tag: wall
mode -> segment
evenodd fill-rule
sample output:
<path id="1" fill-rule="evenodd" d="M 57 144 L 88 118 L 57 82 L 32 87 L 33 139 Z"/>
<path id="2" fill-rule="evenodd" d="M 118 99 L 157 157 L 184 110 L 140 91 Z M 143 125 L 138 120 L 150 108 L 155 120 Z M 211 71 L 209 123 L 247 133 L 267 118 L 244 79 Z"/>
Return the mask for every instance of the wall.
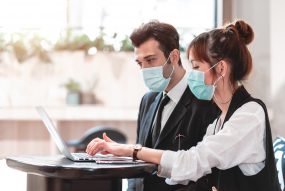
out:
<path id="1" fill-rule="evenodd" d="M 109 107 L 138 107 L 142 96 L 147 90 L 143 83 L 139 68 L 134 61 L 132 52 L 98 52 L 93 56 L 85 56 L 84 52 L 80 51 L 74 52 L 61 51 L 50 53 L 51 63 L 44 63 L 36 58 L 32 58 L 22 63 L 18 63 L 12 55 L 6 52 L 0 52 L 0 87 L 1 91 L 0 98 L 0 106 L 5 107 L 28 107 L 36 105 L 61 106 L 65 106 L 65 99 L 67 92 L 63 86 L 70 78 L 81 83 L 82 92 L 89 91 L 95 94 L 98 103 L 103 104 Z"/>
<path id="2" fill-rule="evenodd" d="M 285 137 L 285 127 L 284 129 L 285 121 L 283 115 L 285 111 L 285 103 L 283 94 L 285 93 L 285 76 L 283 75 L 285 68 L 284 64 L 285 56 L 283 52 L 284 50 L 283 44 L 285 44 L 285 40 L 284 36 L 285 32 L 285 26 L 284 21 L 285 13 L 283 9 L 285 5 L 284 0 L 276 0 L 272 1 L 268 0 L 253 0 L 249 1 L 245 0 L 225 0 L 227 7 L 231 7 L 231 11 L 226 11 L 225 18 L 240 19 L 246 20 L 253 28 L 255 32 L 255 38 L 253 42 L 249 47 L 253 57 L 254 65 L 253 73 L 245 85 L 253 95 L 261 99 L 266 103 L 271 115 L 271 121 L 273 136 L 280 135 Z M 228 5 L 230 1 L 231 6 Z"/>
<path id="3" fill-rule="evenodd" d="M 252 54 L 254 66 L 252 74 L 249 79 L 246 85 L 250 89 L 254 96 L 258 97 L 264 101 L 268 104 L 272 103 L 271 102 L 271 94 L 269 90 L 271 85 L 270 80 L 271 77 L 270 72 L 271 68 L 269 67 L 270 63 L 270 30 L 269 26 L 270 22 L 269 4 L 269 0 L 253 0 L 249 1 L 243 0 L 233 0 L 233 19 L 242 19 L 248 22 L 252 26 L 255 33 L 255 38 L 253 42 L 248 46 Z M 268 89 L 267 92 L 264 88 Z"/>
<path id="4" fill-rule="evenodd" d="M 270 50 L 271 56 L 271 88 L 273 103 L 274 115 L 274 119 L 273 124 L 278 130 L 277 134 L 285 137 L 285 121 L 284 117 L 285 109 L 285 103 L 284 99 L 285 89 L 285 56 L 284 52 L 285 38 L 284 36 L 285 32 L 285 21 L 284 23 L 285 14 L 284 10 L 285 4 L 285 0 L 274 0 L 270 2 L 270 24 L 269 26 L 271 34 L 270 36 L 271 42 L 270 47 L 271 45 L 271 52 Z"/>

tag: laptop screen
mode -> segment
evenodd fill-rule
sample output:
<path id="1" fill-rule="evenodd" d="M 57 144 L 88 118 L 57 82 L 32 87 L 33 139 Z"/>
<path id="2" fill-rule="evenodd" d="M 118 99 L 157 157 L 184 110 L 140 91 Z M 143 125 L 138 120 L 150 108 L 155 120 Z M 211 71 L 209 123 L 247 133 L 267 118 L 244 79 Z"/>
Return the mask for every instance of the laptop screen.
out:
<path id="1" fill-rule="evenodd" d="M 39 106 L 37 106 L 36 109 L 40 116 L 42 120 L 45 125 L 45 126 L 48 130 L 52 138 L 56 144 L 58 148 L 61 152 L 63 154 L 68 158 L 73 159 L 73 157 L 69 151 L 68 148 L 63 140 L 60 136 L 56 129 L 55 130 L 55 126 L 52 121 L 43 107 Z"/>

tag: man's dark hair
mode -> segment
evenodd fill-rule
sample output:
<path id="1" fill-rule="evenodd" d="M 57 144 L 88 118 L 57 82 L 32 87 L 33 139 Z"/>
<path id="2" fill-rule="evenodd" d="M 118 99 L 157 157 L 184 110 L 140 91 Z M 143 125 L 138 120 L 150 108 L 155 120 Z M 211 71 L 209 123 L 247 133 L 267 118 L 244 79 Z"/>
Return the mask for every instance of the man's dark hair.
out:
<path id="1" fill-rule="evenodd" d="M 162 52 L 163 52 L 165 57 L 167 58 L 172 50 L 174 49 L 178 49 L 179 51 L 179 35 L 177 31 L 172 25 L 165 23 L 164 23 L 157 21 L 150 21 L 150 22 L 143 24 L 138 28 L 133 31 L 130 37 L 132 44 L 136 47 L 138 47 L 143 43 L 148 40 L 152 38 L 157 41 L 159 42 L 159 47 Z M 181 65 L 181 59 L 179 59 L 179 65 Z"/>

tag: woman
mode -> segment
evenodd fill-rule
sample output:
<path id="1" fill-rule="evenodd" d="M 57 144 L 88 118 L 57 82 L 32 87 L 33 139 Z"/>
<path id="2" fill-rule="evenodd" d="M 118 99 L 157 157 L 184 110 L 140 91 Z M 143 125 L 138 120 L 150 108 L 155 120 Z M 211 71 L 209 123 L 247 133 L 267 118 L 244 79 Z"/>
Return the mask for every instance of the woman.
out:
<path id="1" fill-rule="evenodd" d="M 192 190 L 201 191 L 215 189 L 222 191 L 275 191 L 280 190 L 277 177 L 272 145 L 271 131 L 266 108 L 262 101 L 251 97 L 241 83 L 249 74 L 252 68 L 252 62 L 251 55 L 246 45 L 252 42 L 254 35 L 252 28 L 246 23 L 240 20 L 220 29 L 215 29 L 201 34 L 194 39 L 189 46 L 187 53 L 188 57 L 192 64 L 192 69 L 189 73 L 188 80 L 188 85 L 192 92 L 198 99 L 205 100 L 213 100 L 221 110 L 221 115 L 208 127 L 207 132 L 203 140 L 195 147 L 193 147 L 186 151 L 177 151 L 179 152 L 157 150 L 136 146 L 117 144 L 104 135 L 104 141 L 98 138 L 91 141 L 86 150 L 89 154 L 93 155 L 98 152 L 110 153 L 121 156 L 131 156 L 146 161 L 158 164 L 158 176 L 166 177 L 169 184 L 186 184 L 190 181 L 195 181 L 196 183 Z"/>

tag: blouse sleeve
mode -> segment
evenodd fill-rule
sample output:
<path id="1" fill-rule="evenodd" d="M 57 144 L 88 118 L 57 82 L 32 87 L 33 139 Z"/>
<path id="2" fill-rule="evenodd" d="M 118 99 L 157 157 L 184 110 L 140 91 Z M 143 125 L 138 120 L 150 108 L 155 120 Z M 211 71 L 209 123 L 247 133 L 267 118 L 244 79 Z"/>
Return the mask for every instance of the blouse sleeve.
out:
<path id="1" fill-rule="evenodd" d="M 176 184 L 174 183 L 186 184 L 190 180 L 194 181 L 207 174 L 211 173 L 211 168 L 216 167 L 220 169 L 226 169 L 245 163 L 257 163 L 265 160 L 264 138 L 265 132 L 265 114 L 263 109 L 257 102 L 248 102 L 238 109 L 224 125 L 223 129 L 214 135 L 208 132 L 209 131 L 213 131 L 213 128 L 208 129 L 206 135 L 202 141 L 196 147 L 192 147 L 188 150 L 175 152 L 171 151 L 164 151 L 159 166 L 158 176 L 170 178 L 167 180 L 169 184 Z"/>

